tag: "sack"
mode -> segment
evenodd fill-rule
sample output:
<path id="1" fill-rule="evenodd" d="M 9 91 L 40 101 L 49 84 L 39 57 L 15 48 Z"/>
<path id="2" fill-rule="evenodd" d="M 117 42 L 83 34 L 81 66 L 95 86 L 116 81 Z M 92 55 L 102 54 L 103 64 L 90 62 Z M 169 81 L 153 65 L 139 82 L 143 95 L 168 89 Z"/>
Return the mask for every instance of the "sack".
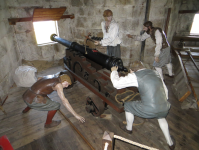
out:
<path id="1" fill-rule="evenodd" d="M 37 69 L 35 67 L 27 66 L 19 66 L 15 71 L 14 76 L 13 74 L 13 79 L 17 86 L 18 87 L 31 87 L 37 80 L 35 73 L 36 71 L 37 73 Z"/>

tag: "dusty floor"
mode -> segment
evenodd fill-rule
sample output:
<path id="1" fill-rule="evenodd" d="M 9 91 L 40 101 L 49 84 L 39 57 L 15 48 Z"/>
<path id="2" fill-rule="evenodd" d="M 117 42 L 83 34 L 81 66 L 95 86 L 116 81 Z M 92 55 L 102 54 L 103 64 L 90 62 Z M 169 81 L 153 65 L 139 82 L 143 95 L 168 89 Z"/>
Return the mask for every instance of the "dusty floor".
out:
<path id="1" fill-rule="evenodd" d="M 32 110 L 25 114 L 20 113 L 26 106 L 21 97 L 26 88 L 18 88 L 16 87 L 12 89 L 8 98 L 3 106 L 7 113 L 5 116 L 0 110 L 0 137 L 6 135 L 15 150 L 20 150 L 86 150 L 90 149 L 89 147 L 75 131 L 59 112 L 54 117 L 55 120 L 62 120 L 61 124 L 57 127 L 49 129 L 43 128 L 45 121 L 47 112 Z M 94 94 L 80 83 L 78 81 L 73 88 L 63 91 L 76 112 L 85 117 L 86 121 L 84 124 L 77 121 L 67 110 L 62 104 L 61 106 L 61 110 L 70 120 L 96 150 L 102 150 L 102 137 L 105 131 L 111 131 L 115 134 L 145 145 L 163 150 L 169 150 L 167 143 L 156 119 L 149 119 L 142 125 L 133 127 L 133 134 L 129 135 L 123 132 L 118 126 L 125 118 L 124 113 L 120 114 L 110 107 L 104 112 L 107 114 L 112 114 L 112 119 L 109 120 L 97 118 L 86 112 L 85 107 L 86 97 Z M 170 133 L 176 138 L 176 150 L 195 150 L 199 149 L 199 112 L 192 109 L 186 110 L 182 110 L 180 106 L 180 102 L 178 102 L 171 90 L 172 79 L 165 78 L 169 93 L 169 101 L 172 106 L 166 119 L 167 119 L 170 129 Z M 118 140 L 115 141 L 115 150 L 139 150 L 140 148 Z M 54 73 L 60 70 L 61 68 L 55 68 L 52 70 L 47 70 L 41 73 L 37 76 L 41 76 Z M 56 101 L 61 102 L 56 92 L 54 92 L 49 96 Z M 141 118 L 135 117 L 135 123 L 138 124 L 145 120 Z"/>

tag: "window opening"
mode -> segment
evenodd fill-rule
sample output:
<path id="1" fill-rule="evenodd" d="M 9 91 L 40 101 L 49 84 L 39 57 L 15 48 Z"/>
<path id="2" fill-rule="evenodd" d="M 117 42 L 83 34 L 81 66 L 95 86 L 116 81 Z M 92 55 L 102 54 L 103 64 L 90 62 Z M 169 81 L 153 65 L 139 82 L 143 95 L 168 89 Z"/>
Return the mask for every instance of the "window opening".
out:
<path id="1" fill-rule="evenodd" d="M 199 14 L 195 14 L 193 21 L 192 26 L 190 33 L 193 34 L 199 34 Z"/>
<path id="2" fill-rule="evenodd" d="M 37 22 L 33 22 L 34 29 L 37 43 L 38 46 L 48 45 L 57 43 L 58 42 L 51 41 L 50 36 L 53 34 L 57 34 L 59 36 L 57 21 L 41 21 Z"/>

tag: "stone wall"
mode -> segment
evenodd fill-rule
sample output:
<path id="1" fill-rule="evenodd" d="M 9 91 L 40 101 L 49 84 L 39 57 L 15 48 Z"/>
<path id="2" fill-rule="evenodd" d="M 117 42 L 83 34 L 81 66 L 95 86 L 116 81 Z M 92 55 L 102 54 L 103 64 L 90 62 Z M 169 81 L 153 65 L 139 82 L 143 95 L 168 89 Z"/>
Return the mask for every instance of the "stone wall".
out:
<path id="1" fill-rule="evenodd" d="M 80 43 L 83 43 L 83 35 L 85 35 L 89 32 L 90 32 L 95 36 L 101 36 L 102 38 L 101 22 L 104 20 L 103 15 L 104 10 L 109 9 L 113 10 L 113 17 L 119 25 L 120 29 L 119 36 L 121 37 L 122 41 L 121 47 L 122 55 L 122 59 L 125 66 L 128 66 L 131 61 L 134 60 L 139 59 L 140 43 L 141 42 L 132 42 L 132 40 L 128 38 L 127 38 L 126 34 L 130 33 L 131 34 L 139 34 L 142 29 L 142 25 L 144 20 L 146 4 L 146 0 L 138 0 L 140 1 L 134 0 L 99 0 L 101 1 L 95 0 L 78 0 L 74 1 L 71 1 L 71 6 L 68 10 L 67 14 L 74 13 L 76 18 L 72 21 L 73 26 L 72 30 L 74 37 L 73 41 L 74 40 Z"/>
<path id="2" fill-rule="evenodd" d="M 11 75 L 10 71 L 13 70 L 20 65 L 22 58 L 26 62 L 28 61 L 33 62 L 37 61 L 44 62 L 53 62 L 52 65 L 58 64 L 65 54 L 65 47 L 60 44 L 56 44 L 43 46 L 37 46 L 32 22 L 20 22 L 13 26 L 8 25 L 7 18 L 15 18 L 32 17 L 34 9 L 38 7 L 49 8 L 57 8 L 65 6 L 68 8 L 64 14 L 75 14 L 75 19 L 62 19 L 58 21 L 59 32 L 59 36 L 70 41 L 74 41 L 83 44 L 84 42 L 84 36 L 91 32 L 93 36 L 102 36 L 101 23 L 104 19 L 102 15 L 104 10 L 108 9 L 112 9 L 114 19 L 118 22 L 120 29 L 119 34 L 122 40 L 121 48 L 123 64 L 128 67 L 131 62 L 140 58 L 141 42 L 135 41 L 131 39 L 127 38 L 126 34 L 131 33 L 129 34 L 139 35 L 141 30 L 142 30 L 145 16 L 146 6 L 146 0 L 16 0 L 5 0 L 1 2 L 1 10 L 0 17 L 1 21 L 0 31 L 1 43 L 0 55 L 1 59 L 0 68 L 6 70 L 0 73 L 0 84 L 5 85 L 9 87 L 13 81 L 11 79 Z M 167 37 L 170 43 L 175 32 L 180 32 L 183 30 L 189 31 L 193 16 L 187 19 L 186 15 L 182 16 L 177 15 L 179 10 L 188 9 L 198 9 L 198 0 L 151 0 L 149 15 L 149 20 L 152 21 L 154 26 L 164 29 L 168 10 L 168 8 L 171 8 L 171 13 Z M 151 66 L 154 60 L 154 52 L 155 44 L 149 39 L 147 38 L 144 55 L 144 62 Z M 103 53 L 105 49 L 101 49 Z"/>
<path id="3" fill-rule="evenodd" d="M 185 13 L 183 14 L 179 14 L 178 20 L 177 21 L 178 23 L 176 25 L 176 34 L 179 35 L 189 35 L 192 25 L 192 24 L 195 14 L 191 13 Z M 183 0 L 181 4 L 179 9 L 182 10 L 199 10 L 199 1 L 197 0 Z"/>
<path id="4" fill-rule="evenodd" d="M 0 96 L 3 101 L 4 99 L 9 91 L 9 90 L 13 84 L 12 76 L 13 72 L 21 63 L 21 59 L 20 52 L 18 48 L 16 38 L 15 33 L 12 26 L 9 25 L 8 20 L 11 16 L 5 0 L 1 0 L 0 3 Z"/>
<path id="5" fill-rule="evenodd" d="M 72 19 L 63 19 L 58 22 L 60 37 L 83 44 L 84 40 L 84 35 L 90 32 L 95 36 L 102 36 L 101 23 L 104 19 L 102 15 L 105 9 L 110 9 L 113 11 L 113 15 L 114 19 L 118 22 L 120 28 L 120 32 L 119 34 L 122 40 L 121 48 L 122 54 L 122 59 L 125 66 L 129 66 L 130 62 L 140 59 L 139 58 L 141 46 L 141 42 L 136 42 L 131 39 L 127 38 L 126 33 L 134 34 L 139 35 L 143 25 L 144 21 L 145 14 L 146 8 L 146 0 L 39 0 L 41 1 L 35 0 L 23 0 L 17 1 L 11 0 L 7 0 L 7 4 L 12 17 L 31 17 L 33 13 L 34 8 L 38 7 L 49 8 L 57 8 L 62 6 L 66 6 L 68 8 L 64 14 L 75 14 L 75 18 L 71 20 Z M 27 60 L 31 61 L 38 60 L 52 61 L 56 62 L 64 56 L 64 47 L 59 44 L 42 46 L 38 47 L 36 43 L 32 22 L 23 22 L 17 23 L 14 27 L 19 47 L 22 53 L 22 58 L 27 61 Z M 151 4 L 149 18 L 154 24 L 154 25 L 159 27 L 164 28 L 167 12 L 169 7 L 173 7 L 174 0 L 151 0 Z M 146 43 L 145 56 L 144 62 L 151 64 L 153 61 L 154 45 L 149 38 Z M 180 3 L 174 5 L 180 5 Z"/>

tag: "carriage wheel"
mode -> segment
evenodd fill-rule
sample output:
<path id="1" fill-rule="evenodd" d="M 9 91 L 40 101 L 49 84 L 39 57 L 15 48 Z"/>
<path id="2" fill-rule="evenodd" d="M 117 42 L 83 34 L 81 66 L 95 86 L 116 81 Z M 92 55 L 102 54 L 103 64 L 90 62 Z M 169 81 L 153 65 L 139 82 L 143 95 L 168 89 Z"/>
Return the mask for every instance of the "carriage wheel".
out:
<path id="1" fill-rule="evenodd" d="M 94 82 L 94 86 L 98 89 L 99 93 L 101 91 L 101 87 L 99 81 L 95 79 Z"/>
<path id="2" fill-rule="evenodd" d="M 89 97 L 87 97 L 86 103 L 86 107 L 85 108 L 87 112 L 92 114 L 92 115 L 97 117 L 101 115 L 102 113 L 103 115 L 104 109 L 104 105 L 101 99 L 98 98 L 92 99 Z"/>
<path id="3" fill-rule="evenodd" d="M 81 71 L 83 70 L 79 62 L 75 62 L 74 65 L 73 70 L 75 73 L 79 72 L 83 72 Z"/>

